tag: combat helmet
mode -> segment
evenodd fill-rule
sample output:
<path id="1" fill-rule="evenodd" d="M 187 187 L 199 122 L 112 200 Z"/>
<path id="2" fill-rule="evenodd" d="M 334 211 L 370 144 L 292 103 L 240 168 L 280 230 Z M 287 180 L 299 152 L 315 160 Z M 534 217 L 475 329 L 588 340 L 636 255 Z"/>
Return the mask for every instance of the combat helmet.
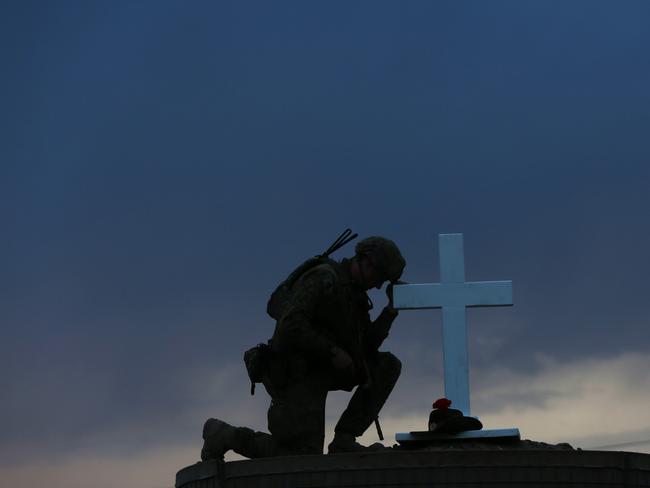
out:
<path id="1" fill-rule="evenodd" d="M 392 282 L 397 281 L 400 277 L 406 264 L 405 260 L 396 244 L 392 240 L 377 236 L 372 236 L 359 241 L 355 247 L 355 251 L 358 256 L 366 255 L 371 256 L 380 270 L 387 279 Z"/>

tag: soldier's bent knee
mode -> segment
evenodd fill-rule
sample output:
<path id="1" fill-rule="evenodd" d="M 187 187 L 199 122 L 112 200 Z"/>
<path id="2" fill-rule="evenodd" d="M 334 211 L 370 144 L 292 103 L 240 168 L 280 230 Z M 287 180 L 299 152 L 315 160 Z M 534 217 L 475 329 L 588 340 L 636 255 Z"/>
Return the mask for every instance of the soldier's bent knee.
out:
<path id="1" fill-rule="evenodd" d="M 383 369 L 392 376 L 396 378 L 400 376 L 402 365 L 401 361 L 393 354 L 389 352 L 380 352 L 379 357 L 382 369 Z"/>

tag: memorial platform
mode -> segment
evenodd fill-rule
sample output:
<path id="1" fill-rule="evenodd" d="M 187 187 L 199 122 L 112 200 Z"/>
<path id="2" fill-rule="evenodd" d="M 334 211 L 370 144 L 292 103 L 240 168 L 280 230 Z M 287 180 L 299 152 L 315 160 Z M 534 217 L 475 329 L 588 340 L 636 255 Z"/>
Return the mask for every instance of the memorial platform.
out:
<path id="1" fill-rule="evenodd" d="M 588 451 L 567 449 L 503 448 L 493 446 L 487 449 L 476 449 L 472 446 L 461 449 L 397 450 L 376 453 L 281 457 L 229 462 L 213 461 L 201 462 L 178 471 L 175 488 L 340 487 L 447 487 L 477 488 L 482 487 L 540 487 L 623 488 L 650 487 L 650 455 L 630 452 Z"/>

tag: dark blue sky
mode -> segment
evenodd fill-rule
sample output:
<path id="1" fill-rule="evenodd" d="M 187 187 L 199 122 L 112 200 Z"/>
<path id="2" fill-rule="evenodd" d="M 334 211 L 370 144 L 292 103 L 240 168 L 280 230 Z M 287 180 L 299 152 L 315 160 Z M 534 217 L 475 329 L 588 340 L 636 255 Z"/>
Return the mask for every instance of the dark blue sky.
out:
<path id="1" fill-rule="evenodd" d="M 537 354 L 563 362 L 650 352 L 647 303 L 650 195 L 650 3 L 643 1 L 510 2 L 442 2 L 169 2 L 17 2 L 1 7 L 0 148 L 0 326 L 1 415 L 6 423 L 0 436 L 2 451 L 17 451 L 19 444 L 44 450 L 64 437 L 71 446 L 98 433 L 154 418 L 169 420 L 169 430 L 143 433 L 131 447 L 166 442 L 174 435 L 194 439 L 203 418 L 177 420 L 196 399 L 184 395 L 190 379 L 220 368 L 239 368 L 243 350 L 271 335 L 273 323 L 263 314 L 268 293 L 299 261 L 322 250 L 348 225 L 363 236 L 381 234 L 398 241 L 409 263 L 404 277 L 411 282 L 437 280 L 437 233 L 464 232 L 468 280 L 514 279 L 515 308 L 470 312 L 472 368 L 489 371 L 494 365 L 535 374 Z M 434 312 L 404 312 L 387 347 L 402 357 L 414 377 L 439 365 L 439 316 Z M 402 399 L 407 410 L 421 399 Z"/>

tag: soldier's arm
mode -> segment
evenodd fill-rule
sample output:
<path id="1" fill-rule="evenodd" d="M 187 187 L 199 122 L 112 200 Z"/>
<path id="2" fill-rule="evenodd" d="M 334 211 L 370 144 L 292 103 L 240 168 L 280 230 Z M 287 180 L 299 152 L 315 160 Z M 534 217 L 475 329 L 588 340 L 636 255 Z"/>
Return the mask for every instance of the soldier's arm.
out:
<path id="1" fill-rule="evenodd" d="M 335 343 L 320 332 L 315 326 L 315 320 L 319 305 L 329 298 L 333 292 L 337 278 L 333 271 L 319 266 L 308 272 L 296 283 L 291 302 L 287 310 L 278 322 L 275 336 L 279 341 L 281 349 L 288 350 L 301 351 L 323 359 L 330 359 Z"/>
<path id="2" fill-rule="evenodd" d="M 398 315 L 398 311 L 392 307 L 386 306 L 382 311 L 378 317 L 367 327 L 364 335 L 364 339 L 366 350 L 371 351 L 377 351 L 388 335 L 393 322 Z"/>

